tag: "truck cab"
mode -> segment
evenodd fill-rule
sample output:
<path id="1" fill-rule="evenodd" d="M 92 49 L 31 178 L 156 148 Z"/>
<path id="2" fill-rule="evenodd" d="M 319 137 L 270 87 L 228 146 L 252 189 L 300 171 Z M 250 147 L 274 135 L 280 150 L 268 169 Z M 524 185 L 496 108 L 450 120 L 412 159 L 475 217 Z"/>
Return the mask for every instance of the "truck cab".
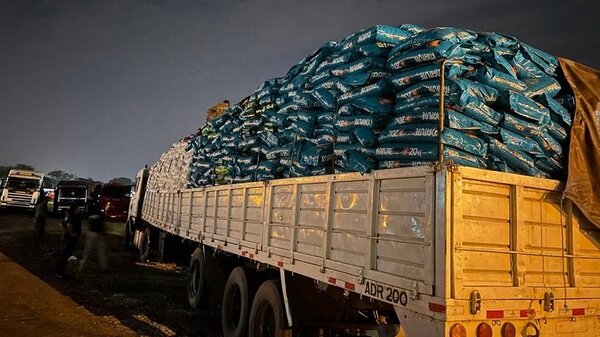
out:
<path id="1" fill-rule="evenodd" d="M 131 247 L 133 244 L 134 233 L 137 228 L 141 227 L 142 217 L 142 209 L 144 201 L 144 197 L 148 179 L 149 172 L 147 167 L 142 168 L 136 175 L 135 182 L 129 204 L 127 220 L 125 226 L 124 238 L 126 247 Z"/>
<path id="2" fill-rule="evenodd" d="M 79 181 L 59 181 L 54 190 L 54 214 L 57 215 L 61 214 L 67 210 L 71 205 L 75 205 L 84 209 L 86 208 L 88 197 L 88 186 L 85 182 Z"/>
<path id="3" fill-rule="evenodd" d="M 0 196 L 0 208 L 6 208 L 33 209 L 40 195 L 44 176 L 44 173 L 35 171 L 12 169 L 9 173 L 3 186 L 2 192 Z"/>
<path id="4" fill-rule="evenodd" d="M 130 199 L 131 186 L 127 186 L 115 184 L 104 184 L 101 188 L 99 198 L 99 203 L 100 209 L 103 213 L 105 218 L 115 220 L 122 221 L 126 220 L 127 216 Z"/>

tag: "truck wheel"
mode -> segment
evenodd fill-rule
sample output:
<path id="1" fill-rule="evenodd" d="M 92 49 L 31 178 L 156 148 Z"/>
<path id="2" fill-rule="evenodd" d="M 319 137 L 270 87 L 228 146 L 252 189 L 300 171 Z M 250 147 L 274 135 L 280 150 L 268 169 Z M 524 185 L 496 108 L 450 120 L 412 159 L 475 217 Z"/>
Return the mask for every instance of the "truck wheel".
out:
<path id="1" fill-rule="evenodd" d="M 252 279 L 252 274 L 241 267 L 236 267 L 230 274 L 224 289 L 221 314 L 223 334 L 224 336 L 239 337 L 247 336 L 247 331 L 249 312 L 252 301 L 253 284 Z"/>
<path id="2" fill-rule="evenodd" d="M 188 275 L 187 290 L 188 297 L 188 301 L 190 306 L 195 309 L 199 306 L 203 293 L 205 285 L 205 263 L 204 256 L 203 252 L 201 248 L 196 248 L 191 257 Z"/>
<path id="3" fill-rule="evenodd" d="M 283 336 L 283 331 L 288 328 L 285 319 L 285 310 L 281 296 L 279 282 L 276 280 L 267 280 L 259 288 L 255 296 L 250 314 L 249 337 L 279 337 Z"/>
<path id="4" fill-rule="evenodd" d="M 148 260 L 150 258 L 151 244 L 151 231 L 149 227 L 147 227 L 142 234 L 140 241 L 140 249 L 139 254 L 140 260 L 144 262 Z"/>

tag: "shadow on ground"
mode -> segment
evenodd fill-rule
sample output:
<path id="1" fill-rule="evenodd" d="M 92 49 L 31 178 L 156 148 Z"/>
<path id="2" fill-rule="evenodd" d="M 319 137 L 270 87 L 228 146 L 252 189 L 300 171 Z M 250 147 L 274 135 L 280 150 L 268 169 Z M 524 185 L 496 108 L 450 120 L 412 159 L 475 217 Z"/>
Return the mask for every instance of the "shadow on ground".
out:
<path id="1" fill-rule="evenodd" d="M 112 224 L 106 239 L 109 267 L 108 273 L 101 271 L 94 255 L 82 273 L 73 278 L 62 280 L 54 278 L 58 251 L 60 247 L 62 230 L 58 219 L 49 219 L 42 246 L 34 250 L 32 242 L 33 230 L 32 218 L 26 215 L 14 214 L 2 214 L 0 218 L 0 251 L 64 295 L 70 298 L 94 314 L 106 317 L 116 329 L 129 329 L 141 336 L 184 336 L 221 337 L 219 312 L 204 310 L 192 310 L 187 306 L 186 291 L 186 268 L 173 264 L 151 263 L 140 263 L 135 252 L 125 250 L 119 231 L 119 224 Z M 81 237 L 74 255 L 80 258 L 85 242 L 85 237 Z"/>

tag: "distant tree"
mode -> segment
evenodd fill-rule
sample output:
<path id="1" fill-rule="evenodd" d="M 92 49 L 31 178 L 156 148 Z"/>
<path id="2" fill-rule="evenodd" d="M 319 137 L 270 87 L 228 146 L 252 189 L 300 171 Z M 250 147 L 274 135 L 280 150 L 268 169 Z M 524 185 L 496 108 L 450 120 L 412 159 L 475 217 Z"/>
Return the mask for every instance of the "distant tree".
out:
<path id="1" fill-rule="evenodd" d="M 114 178 L 109 181 L 110 184 L 117 184 L 125 186 L 129 186 L 133 184 L 133 183 L 131 179 L 126 177 L 117 177 L 119 178 Z"/>
<path id="2" fill-rule="evenodd" d="M 74 174 L 70 173 L 60 170 L 55 170 L 48 172 L 46 175 L 49 179 L 53 181 L 53 185 L 55 186 L 59 181 L 64 180 L 74 180 L 78 177 Z"/>

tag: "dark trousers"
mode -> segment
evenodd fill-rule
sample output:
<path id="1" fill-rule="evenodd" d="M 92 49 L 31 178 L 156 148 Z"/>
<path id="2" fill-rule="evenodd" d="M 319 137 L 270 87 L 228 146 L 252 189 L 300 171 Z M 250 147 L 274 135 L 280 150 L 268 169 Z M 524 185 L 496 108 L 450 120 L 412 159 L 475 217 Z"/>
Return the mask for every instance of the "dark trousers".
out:
<path id="1" fill-rule="evenodd" d="M 65 272 L 66 265 L 69 258 L 73 253 L 77 244 L 79 236 L 73 237 L 67 234 L 66 234 L 64 239 L 63 244 L 57 265 L 57 274 L 63 276 Z"/>

